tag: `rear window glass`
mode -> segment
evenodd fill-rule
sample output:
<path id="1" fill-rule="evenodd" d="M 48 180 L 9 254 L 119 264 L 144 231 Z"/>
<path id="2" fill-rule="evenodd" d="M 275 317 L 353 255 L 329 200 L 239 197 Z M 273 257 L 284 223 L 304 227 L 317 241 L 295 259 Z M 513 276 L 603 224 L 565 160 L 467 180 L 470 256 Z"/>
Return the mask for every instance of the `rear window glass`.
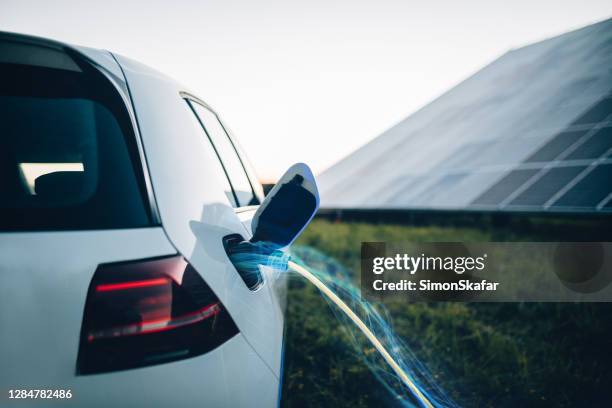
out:
<path id="1" fill-rule="evenodd" d="M 152 224 L 145 198 L 142 171 L 139 167 L 137 148 L 128 115 L 122 99 L 103 75 L 89 65 L 66 54 L 62 64 L 57 64 L 57 58 L 45 66 L 36 47 L 29 45 L 20 48 L 18 43 L 12 43 L 13 57 L 0 60 L 0 230 L 99 229 L 143 227 Z"/>

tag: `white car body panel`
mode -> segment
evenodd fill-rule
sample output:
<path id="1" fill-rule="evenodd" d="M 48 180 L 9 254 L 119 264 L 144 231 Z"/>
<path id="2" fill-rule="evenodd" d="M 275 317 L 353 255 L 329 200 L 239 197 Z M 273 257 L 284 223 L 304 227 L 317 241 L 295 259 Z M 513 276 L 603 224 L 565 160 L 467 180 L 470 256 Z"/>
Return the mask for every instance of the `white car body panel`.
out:
<path id="1" fill-rule="evenodd" d="M 0 299 L 11 306 L 0 308 L 2 370 L 0 376 L 3 392 L 7 389 L 71 389 L 73 393 L 72 403 L 78 406 L 108 406 L 110 401 L 117 401 L 122 406 L 142 406 L 145 400 L 148 406 L 192 406 L 197 400 L 210 407 L 241 406 L 275 406 L 276 388 L 269 385 L 278 381 L 240 334 L 209 353 L 190 359 L 143 368 L 86 376 L 75 376 L 79 337 L 87 290 L 96 267 L 102 263 L 174 254 L 175 250 L 169 243 L 161 227 L 149 229 L 0 234 Z M 3 404 L 10 402 L 18 406 L 40 406 L 40 400 L 3 400 Z M 44 405 L 66 405 L 66 400 L 47 400 Z"/>
<path id="2" fill-rule="evenodd" d="M 84 47 L 72 47 L 99 66 L 122 92 L 130 111 L 134 113 L 146 159 L 144 177 L 150 177 L 155 210 L 161 219 L 161 227 L 117 230 L 0 233 L 0 368 L 0 392 L 6 394 L 8 389 L 72 389 L 72 400 L 47 400 L 44 406 L 143 406 L 270 407 L 278 405 L 282 361 L 283 321 L 282 280 L 277 272 L 262 267 L 265 283 L 256 291 L 249 290 L 230 262 L 223 248 L 222 237 L 237 233 L 247 239 L 251 236 L 250 223 L 256 207 L 236 210 L 231 207 L 220 181 L 211 176 L 212 166 L 201 148 L 205 135 L 179 93 L 186 90 L 171 79 L 127 58 Z M 76 365 L 84 306 L 90 283 L 97 266 L 104 263 L 135 260 L 174 254 L 178 252 L 195 268 L 218 297 L 241 332 L 209 353 L 179 361 L 110 373 L 76 376 Z M 0 405 L 21 406 L 41 406 L 38 400 L 9 400 L 3 397 Z M 125 95 L 126 83 L 132 95 Z"/>
<path id="3" fill-rule="evenodd" d="M 117 56 L 118 60 L 124 71 L 134 103 L 162 224 L 170 240 L 182 255 L 195 267 L 228 310 L 245 338 L 257 351 L 276 376 L 280 377 L 283 320 L 279 304 L 271 290 L 270 277 L 260 290 L 252 291 L 248 289 L 228 259 L 223 246 L 223 237 L 237 233 L 248 239 L 250 234 L 236 214 L 223 190 L 223 185 L 216 179 L 204 176 L 215 173 L 213 163 L 216 157 L 208 156 L 202 145 L 208 142 L 194 115 L 179 93 L 187 90 L 169 78 L 125 57 Z M 199 160 L 186 160 L 185 155 L 192 155 Z"/>

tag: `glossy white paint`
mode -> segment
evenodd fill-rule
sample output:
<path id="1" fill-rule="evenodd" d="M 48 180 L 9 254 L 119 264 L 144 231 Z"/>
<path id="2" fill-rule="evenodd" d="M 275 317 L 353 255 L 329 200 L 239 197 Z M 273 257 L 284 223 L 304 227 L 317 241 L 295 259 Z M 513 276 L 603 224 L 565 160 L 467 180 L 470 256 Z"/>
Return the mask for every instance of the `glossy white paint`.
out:
<path id="1" fill-rule="evenodd" d="M 110 405 L 125 406 L 166 406 L 249 407 L 254 406 L 269 407 L 275 405 L 278 381 L 241 334 L 236 336 L 213 351 L 194 358 L 166 364 L 111 373 L 83 376 L 75 376 L 79 338 L 87 289 L 97 265 L 103 263 L 145 258 L 176 253 L 161 228 L 144 229 L 70 232 L 22 233 L 0 233 L 0 297 L 3 306 L 0 310 L 0 360 L 2 364 L 0 371 L 1 406 L 41 406 L 40 400 L 7 400 L 7 389 L 71 389 L 73 393 L 72 401 L 45 401 L 44 406 L 70 406 L 105 407 Z"/>
<path id="2" fill-rule="evenodd" d="M 272 284 L 268 281 L 260 290 L 252 291 L 248 289 L 229 260 L 223 247 L 223 237 L 237 233 L 248 239 L 250 234 L 236 214 L 224 192 L 215 162 L 217 159 L 207 147 L 208 139 L 180 93 L 189 91 L 171 79 L 139 63 L 118 55 L 117 59 L 124 71 L 134 104 L 163 227 L 172 243 L 178 250 L 196 268 L 229 311 L 245 339 L 250 343 L 276 376 L 280 376 L 283 320 L 278 301 L 270 289 Z"/>
<path id="3" fill-rule="evenodd" d="M 179 92 L 187 90 L 167 77 L 134 61 L 103 51 L 80 47 L 74 47 L 103 70 L 123 93 L 127 104 L 130 100 L 125 84 L 129 87 L 133 104 L 129 109 L 135 113 L 146 159 L 156 206 L 162 223 L 161 227 L 127 230 L 8 233 L 0 233 L 0 379 L 0 393 L 12 388 L 72 388 L 74 396 L 69 406 L 144 406 L 269 407 L 277 405 L 283 336 L 283 281 L 276 271 L 263 269 L 265 284 L 254 292 L 248 289 L 225 254 L 221 240 L 225 235 L 238 233 L 249 239 L 251 220 L 257 207 L 234 210 L 228 201 L 214 163 L 217 159 L 204 147 L 208 140 Z M 171 363 L 117 372 L 85 376 L 75 376 L 79 338 L 87 289 L 96 268 L 100 263 L 124 261 L 178 253 L 184 256 L 198 271 L 226 307 L 240 330 L 239 334 L 213 351 L 200 356 Z M 0 405 L 39 406 L 38 401 L 8 400 L 2 395 Z M 47 401 L 46 405 L 66 406 L 66 401 Z"/>

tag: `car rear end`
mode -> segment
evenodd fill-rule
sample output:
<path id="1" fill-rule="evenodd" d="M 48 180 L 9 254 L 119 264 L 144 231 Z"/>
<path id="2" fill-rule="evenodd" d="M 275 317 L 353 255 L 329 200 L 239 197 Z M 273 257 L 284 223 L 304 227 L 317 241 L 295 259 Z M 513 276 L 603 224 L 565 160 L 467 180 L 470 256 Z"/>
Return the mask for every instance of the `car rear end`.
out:
<path id="1" fill-rule="evenodd" d="M 277 402 L 278 375 L 242 333 L 217 288 L 212 288 L 201 270 L 208 262 L 192 259 L 174 243 L 163 222 L 152 190 L 152 181 L 125 79 L 111 54 L 100 52 L 97 61 L 85 52 L 55 42 L 11 34 L 0 34 L 0 362 L 0 406 L 19 406 L 270 406 Z"/>

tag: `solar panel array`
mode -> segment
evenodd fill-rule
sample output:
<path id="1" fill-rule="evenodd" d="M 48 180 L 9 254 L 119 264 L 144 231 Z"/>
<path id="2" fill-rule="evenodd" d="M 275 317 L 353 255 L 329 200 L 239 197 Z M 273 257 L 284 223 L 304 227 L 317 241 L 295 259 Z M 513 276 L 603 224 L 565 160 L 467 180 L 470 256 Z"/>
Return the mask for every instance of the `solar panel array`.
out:
<path id="1" fill-rule="evenodd" d="M 612 95 L 608 95 L 590 108 L 567 128 L 552 138 L 473 201 L 469 207 L 488 209 L 583 211 L 612 211 Z"/>
<path id="2" fill-rule="evenodd" d="M 532 211 L 612 212 L 612 18 L 599 23 L 508 52 L 318 176 L 322 208 L 418 209 L 472 209 Z"/>

